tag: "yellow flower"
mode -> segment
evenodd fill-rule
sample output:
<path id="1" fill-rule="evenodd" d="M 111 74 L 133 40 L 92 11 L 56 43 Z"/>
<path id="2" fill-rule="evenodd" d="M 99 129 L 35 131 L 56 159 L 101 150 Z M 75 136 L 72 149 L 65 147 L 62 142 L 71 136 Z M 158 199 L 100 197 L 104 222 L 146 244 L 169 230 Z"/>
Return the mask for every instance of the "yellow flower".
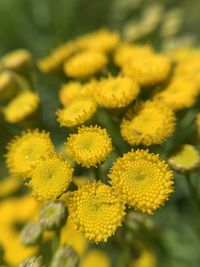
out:
<path id="1" fill-rule="evenodd" d="M 40 132 L 37 130 L 32 131 L 28 131 L 21 134 L 23 135 L 15 137 L 7 146 L 6 163 L 8 168 L 11 174 L 22 177 L 30 177 L 30 173 L 32 168 L 36 167 L 37 163 L 41 158 L 45 158 L 51 156 L 54 152 L 54 147 L 49 136 L 49 134 L 44 132 L 45 131 Z"/>
<path id="2" fill-rule="evenodd" d="M 62 228 L 61 235 L 61 244 L 64 245 L 66 244 L 73 248 L 77 254 L 78 253 L 79 255 L 83 255 L 87 248 L 87 241 L 81 233 L 76 230 L 75 231 L 75 227 L 72 222 L 68 219 L 66 225 Z"/>
<path id="3" fill-rule="evenodd" d="M 136 60 L 141 58 L 145 58 L 153 54 L 154 52 L 151 46 L 147 45 L 134 45 L 126 43 L 122 43 L 116 50 L 114 57 L 114 61 L 117 65 L 122 66 L 126 64 L 131 60 Z"/>
<path id="4" fill-rule="evenodd" d="M 11 72 L 7 71 L 4 71 L 0 73 L 0 100 L 7 100 L 13 97 L 15 94 L 17 90 L 15 81 L 13 76 Z"/>
<path id="5" fill-rule="evenodd" d="M 109 175 L 112 184 L 121 199 L 130 206 L 135 208 L 137 210 L 151 214 L 165 202 L 173 191 L 173 175 L 165 161 L 160 160 L 158 155 L 153 154 L 148 152 L 148 150 L 139 150 L 133 151 L 133 150 L 122 157 L 117 159 L 113 166 Z"/>
<path id="6" fill-rule="evenodd" d="M 31 181 L 29 182 L 29 186 L 31 187 L 33 192 L 33 196 L 37 199 L 43 201 L 54 200 L 60 197 L 67 189 L 71 181 L 73 170 L 73 169 L 68 162 L 56 156 L 43 160 L 41 160 L 33 170 L 31 174 Z"/>
<path id="7" fill-rule="evenodd" d="M 178 48 L 174 50 L 172 54 L 172 58 L 175 62 L 179 63 L 192 58 L 193 60 L 196 57 L 200 57 L 200 50 L 196 48 L 192 47 L 178 47 Z"/>
<path id="8" fill-rule="evenodd" d="M 77 39 L 77 41 L 79 45 L 79 47 L 86 49 L 94 50 L 104 52 L 109 52 L 115 49 L 115 48 L 118 44 L 120 40 L 120 37 L 118 33 L 113 31 L 111 31 L 108 29 L 107 29 L 104 28 L 99 30 L 82 36 Z"/>
<path id="9" fill-rule="evenodd" d="M 72 127 L 80 125 L 86 122 L 92 118 L 96 111 L 96 105 L 95 101 L 90 98 L 80 98 L 76 100 L 75 100 L 64 108 L 65 109 L 60 109 L 56 112 L 57 118 L 61 126 L 68 127 Z"/>
<path id="10" fill-rule="evenodd" d="M 142 144 L 148 146 L 154 144 L 160 144 L 164 142 L 174 131 L 175 125 L 175 116 L 172 110 L 165 105 L 154 102 L 147 101 L 147 102 L 137 104 L 131 108 L 130 108 L 122 121 L 121 126 L 121 135 L 129 144 L 133 145 L 137 145 Z"/>
<path id="11" fill-rule="evenodd" d="M 100 127 L 96 125 L 96 126 L 85 127 L 79 128 L 77 134 L 72 134 L 68 137 L 67 141 L 66 146 L 69 156 L 77 162 L 77 163 L 82 165 L 88 168 L 94 166 L 95 166 L 106 160 L 106 159 L 111 152 L 112 150 L 112 142 L 108 135 L 107 131 L 105 129 L 101 129 Z"/>
<path id="12" fill-rule="evenodd" d="M 102 80 L 99 85 L 97 91 L 96 96 L 96 100 L 99 105 L 108 108 L 119 108 L 124 107 L 131 103 L 136 97 L 139 93 L 139 89 L 138 85 L 129 78 L 127 77 L 109 77 L 109 78 Z"/>
<path id="13" fill-rule="evenodd" d="M 97 243 L 103 241 L 107 241 L 108 237 L 112 236 L 116 230 L 118 226 L 120 226 L 124 216 L 124 206 L 119 200 L 115 194 L 113 188 L 100 182 L 94 182 L 87 185 L 81 187 L 76 191 L 73 192 L 70 198 L 69 209 L 69 217 L 73 222 L 78 230 L 84 234 L 86 238 Z"/>
<path id="14" fill-rule="evenodd" d="M 21 179 L 18 178 L 14 176 L 10 176 L 6 177 L 0 180 L 0 189 L 1 187 L 0 194 L 0 198 L 3 198 L 11 195 L 17 191 L 22 185 Z"/>
<path id="15" fill-rule="evenodd" d="M 170 62 L 167 56 L 161 55 L 149 55 L 149 56 L 137 58 L 136 59 L 128 62 L 124 65 L 122 70 L 124 74 L 128 76 L 138 83 L 142 86 L 147 86 L 156 84 L 163 81 L 168 77 L 170 70 Z"/>
<path id="16" fill-rule="evenodd" d="M 12 100 L 3 110 L 4 118 L 7 122 L 12 123 L 17 123 L 22 121 L 28 117 L 36 111 L 39 105 L 39 101 L 40 101 L 38 94 L 28 91 L 24 91 L 14 98 Z"/>
<path id="17" fill-rule="evenodd" d="M 32 56 L 29 51 L 28 51 L 24 49 L 18 49 L 20 50 L 16 50 L 9 53 L 4 56 L 1 61 L 2 66 L 6 69 L 17 71 L 21 70 L 23 69 L 24 71 L 27 67 L 28 70 L 31 66 L 32 68 Z"/>
<path id="18" fill-rule="evenodd" d="M 89 51 L 83 51 L 79 53 L 78 53 L 69 59 L 64 65 L 64 70 L 67 76 L 73 77 L 76 78 L 84 78 L 95 74 L 100 71 L 106 66 L 108 61 L 106 55 L 101 52 L 95 51 L 91 51 L 87 50 Z"/>
<path id="19" fill-rule="evenodd" d="M 95 249 L 91 250 L 84 256 L 79 265 L 79 267 L 111 267 L 111 262 L 107 254 L 100 250 L 96 250 Z"/>
<path id="20" fill-rule="evenodd" d="M 176 76 L 169 84 L 165 89 L 155 95 L 154 99 L 167 105 L 174 110 L 178 110 L 191 107 L 194 103 L 197 97 L 198 93 L 198 89 L 195 83 L 193 83 L 189 80 L 184 78 L 184 75 L 181 79 L 181 77 L 177 78 Z"/>
<path id="21" fill-rule="evenodd" d="M 200 156 L 198 150 L 195 149 L 195 147 L 189 144 L 184 144 L 178 151 L 168 159 L 168 161 L 172 168 L 178 171 L 182 172 L 191 171 L 200 166 Z"/>
<path id="22" fill-rule="evenodd" d="M 129 266 L 130 267 L 157 267 L 157 261 L 155 256 L 150 250 L 144 249 L 141 252 L 141 253 L 137 259 L 132 261 Z"/>

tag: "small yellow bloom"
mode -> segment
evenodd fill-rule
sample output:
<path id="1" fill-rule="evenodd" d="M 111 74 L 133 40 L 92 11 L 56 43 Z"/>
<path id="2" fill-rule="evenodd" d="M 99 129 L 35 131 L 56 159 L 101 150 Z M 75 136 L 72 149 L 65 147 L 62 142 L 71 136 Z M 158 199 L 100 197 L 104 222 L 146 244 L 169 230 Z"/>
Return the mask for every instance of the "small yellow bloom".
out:
<path id="1" fill-rule="evenodd" d="M 129 144 L 133 145 L 137 145 L 142 144 L 148 146 L 154 144 L 160 144 L 164 142 L 174 131 L 175 127 L 175 116 L 172 110 L 165 105 L 154 102 L 147 101 L 147 102 L 137 104 L 131 108 L 130 108 L 122 121 L 121 126 L 121 135 Z"/>
<path id="2" fill-rule="evenodd" d="M 148 152 L 148 150 L 132 150 L 132 151 L 117 159 L 112 168 L 109 175 L 112 184 L 120 198 L 131 207 L 133 207 L 137 210 L 151 214 L 165 202 L 173 191 L 173 175 L 165 161 L 160 160 L 158 155 L 153 154 Z"/>
<path id="3" fill-rule="evenodd" d="M 195 147 L 189 144 L 184 144 L 178 151 L 168 159 L 168 161 L 172 168 L 178 171 L 182 172 L 191 171 L 200 166 L 200 156 L 198 150 L 195 149 Z"/>
<path id="4" fill-rule="evenodd" d="M 99 105 L 108 108 L 119 108 L 124 107 L 131 103 L 136 97 L 139 93 L 139 89 L 138 85 L 129 78 L 127 77 L 109 77 L 109 78 L 102 80 L 99 84 L 96 95 L 96 100 Z"/>
<path id="5" fill-rule="evenodd" d="M 96 51 L 91 51 L 88 50 L 78 53 L 69 59 L 64 65 L 64 70 L 67 76 L 73 77 L 76 78 L 87 78 L 87 77 L 95 74 L 100 71 L 106 66 L 108 61 L 106 56 L 104 53 Z"/>
<path id="6" fill-rule="evenodd" d="M 90 250 L 82 259 L 80 263 L 79 267 L 111 267 L 111 261 L 107 254 L 100 250 L 96 250 L 92 249 L 94 250 Z"/>
<path id="7" fill-rule="evenodd" d="M 21 93 L 14 98 L 12 100 L 3 110 L 4 118 L 7 122 L 12 123 L 18 123 L 22 121 L 34 113 L 37 109 L 39 105 L 40 100 L 38 94 L 29 91 L 25 91 Z"/>
<path id="8" fill-rule="evenodd" d="M 94 182 L 87 185 L 81 187 L 76 191 L 71 194 L 69 208 L 69 217 L 73 222 L 78 230 L 84 234 L 86 238 L 97 243 L 103 241 L 107 241 L 108 237 L 112 236 L 118 227 L 120 226 L 124 216 L 124 205 L 120 201 L 114 192 L 113 188 L 100 182 Z"/>
<path id="9" fill-rule="evenodd" d="M 136 58 L 136 60 L 133 60 L 124 65 L 122 69 L 123 73 L 131 78 L 135 81 L 139 83 L 139 85 L 144 86 L 154 85 L 165 80 L 168 76 L 171 68 L 170 62 L 168 57 L 163 55 L 158 55 L 154 54 L 156 55 L 151 55 L 144 57 Z"/>
<path id="10" fill-rule="evenodd" d="M 79 164 L 88 168 L 94 166 L 95 166 L 106 160 L 106 159 L 111 152 L 112 150 L 112 142 L 106 130 L 102 129 L 98 126 L 93 126 L 87 127 L 83 126 L 83 127 L 78 129 L 78 133 L 76 134 L 72 134 L 68 137 L 67 141 L 66 146 L 69 156 Z"/>
<path id="11" fill-rule="evenodd" d="M 32 188 L 33 194 L 34 197 L 39 200 L 44 201 L 54 200 L 60 197 L 67 189 L 71 181 L 73 170 L 69 163 L 61 158 L 59 158 L 55 156 L 52 157 L 44 160 L 41 160 L 33 170 L 31 174 L 31 180 L 28 185 Z"/>
<path id="12" fill-rule="evenodd" d="M 65 107 L 66 108 L 60 109 L 56 112 L 57 118 L 61 126 L 66 127 L 74 127 L 82 124 L 86 122 L 92 118 L 96 111 L 96 104 L 94 100 L 90 98 L 80 98 L 76 100 L 75 100 Z"/>
<path id="13" fill-rule="evenodd" d="M 54 152 L 54 147 L 49 136 L 49 133 L 43 132 L 45 131 L 40 132 L 37 130 L 29 131 L 22 133 L 22 135 L 15 138 L 9 143 L 7 147 L 6 162 L 8 168 L 11 174 L 22 177 L 30 177 L 30 173 L 32 169 L 36 166 L 38 162 L 41 158 L 45 158 L 51 156 Z"/>

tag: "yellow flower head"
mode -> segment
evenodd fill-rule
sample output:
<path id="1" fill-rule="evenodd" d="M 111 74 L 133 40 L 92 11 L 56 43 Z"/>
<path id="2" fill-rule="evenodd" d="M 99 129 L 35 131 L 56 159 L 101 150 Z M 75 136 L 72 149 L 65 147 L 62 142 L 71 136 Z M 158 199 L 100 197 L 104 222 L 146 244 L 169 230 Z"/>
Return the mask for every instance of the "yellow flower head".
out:
<path id="1" fill-rule="evenodd" d="M 139 150 L 133 151 L 134 150 L 117 159 L 113 166 L 109 175 L 112 184 L 121 199 L 130 206 L 135 208 L 137 210 L 151 214 L 165 202 L 173 191 L 173 175 L 165 161 L 160 160 L 158 155 L 153 154 L 148 152 L 148 150 Z"/>
<path id="2" fill-rule="evenodd" d="M 118 44 L 120 40 L 120 37 L 118 33 L 113 31 L 111 31 L 109 30 L 104 28 L 97 31 L 84 35 L 77 39 L 77 41 L 80 47 L 86 49 L 94 50 L 104 52 L 109 52 L 115 49 L 115 48 Z"/>
<path id="3" fill-rule="evenodd" d="M 111 262 L 107 254 L 100 250 L 98 250 L 92 249 L 94 250 L 90 250 L 82 259 L 80 263 L 80 267 L 111 267 Z"/>
<path id="4" fill-rule="evenodd" d="M 127 77 L 109 77 L 109 78 L 102 80 L 99 85 L 97 91 L 96 96 L 96 100 L 99 105 L 108 108 L 119 108 L 124 107 L 131 103 L 136 97 L 139 93 L 139 89 L 138 85 L 129 78 Z"/>
<path id="5" fill-rule="evenodd" d="M 175 154 L 170 157 L 168 161 L 172 168 L 178 171 L 182 172 L 191 171 L 200 166 L 200 156 L 198 150 L 195 149 L 195 147 L 189 144 L 184 144 Z"/>
<path id="6" fill-rule="evenodd" d="M 162 91 L 156 94 L 154 98 L 160 102 L 161 102 L 167 105 L 174 110 L 178 110 L 191 107 L 194 103 L 197 97 L 198 93 L 198 89 L 195 83 L 193 83 L 189 80 L 188 79 L 184 79 L 184 77 L 177 78 L 175 77 L 166 88 Z"/>
<path id="7" fill-rule="evenodd" d="M 64 109 L 60 109 L 56 112 L 57 118 L 61 126 L 68 127 L 72 127 L 80 125 L 84 123 L 92 118 L 96 111 L 96 105 L 95 101 L 90 98 L 80 98 L 76 100 L 75 100 L 70 104 L 65 107 Z"/>
<path id="8" fill-rule="evenodd" d="M 107 241 L 108 237 L 112 236 L 116 230 L 118 226 L 120 226 L 124 216 L 124 206 L 117 197 L 112 187 L 111 187 L 100 182 L 94 182 L 81 187 L 77 191 L 73 192 L 70 198 L 69 211 L 69 217 L 73 222 L 78 230 L 84 234 L 86 238 L 92 241 L 96 242 Z"/>
<path id="9" fill-rule="evenodd" d="M 3 67 L 6 69 L 17 71 L 23 68 L 28 68 L 32 66 L 32 56 L 29 51 L 28 51 L 24 49 L 20 49 L 9 53 L 4 56 L 1 61 Z"/>
<path id="10" fill-rule="evenodd" d="M 44 131 L 40 132 L 37 130 L 32 131 L 28 131 L 24 133 L 19 137 L 14 138 L 8 145 L 7 149 L 6 160 L 7 166 L 11 174 L 22 177 L 30 177 L 30 173 L 32 169 L 38 164 L 38 161 L 49 156 L 54 153 L 54 147 L 49 136 L 49 133 L 45 133 Z"/>
<path id="11" fill-rule="evenodd" d="M 24 91 L 14 98 L 9 103 L 3 110 L 4 118 L 7 122 L 12 123 L 17 123 L 22 121 L 28 117 L 36 111 L 39 105 L 40 99 L 38 95 L 38 94 L 28 91 Z"/>
<path id="12" fill-rule="evenodd" d="M 68 137 L 66 145 L 68 153 L 69 156 L 79 164 L 80 164 L 88 168 L 92 166 L 95 166 L 106 160 L 106 159 L 111 152 L 112 150 L 112 144 L 111 140 L 108 135 L 107 131 L 104 129 L 102 129 L 98 126 L 93 126 L 87 127 L 83 126 L 83 127 L 78 129 L 78 133 L 76 134 L 72 134 Z"/>
<path id="13" fill-rule="evenodd" d="M 157 260 L 153 252 L 145 248 L 140 252 L 140 254 L 139 258 L 136 259 L 136 260 L 131 261 L 129 267 L 157 267 Z"/>
<path id="14" fill-rule="evenodd" d="M 142 86 L 147 86 L 156 84 L 163 81 L 164 80 L 168 77 L 170 70 L 170 63 L 169 58 L 163 55 L 149 55 L 149 56 L 138 58 L 135 59 L 137 60 L 133 60 L 124 65 L 122 70 L 124 74 L 128 76 L 138 83 Z"/>
<path id="15" fill-rule="evenodd" d="M 69 59 L 64 65 L 64 70 L 67 76 L 73 77 L 76 78 L 84 78 L 95 74 L 100 71 L 106 66 L 108 61 L 106 56 L 104 53 L 96 51 L 83 51 L 79 53 L 78 53 Z"/>
<path id="16" fill-rule="evenodd" d="M 133 145 L 137 145 L 142 144 L 148 146 L 154 144 L 160 144 L 164 142 L 173 132 L 175 127 L 175 116 L 172 110 L 165 105 L 154 102 L 147 101 L 147 102 L 137 104 L 131 108 L 130 108 L 122 121 L 121 126 L 121 135 L 129 144 Z"/>
<path id="17" fill-rule="evenodd" d="M 0 101 L 2 100 L 6 100 L 12 98 L 15 94 L 17 89 L 16 86 L 14 78 L 11 72 L 7 71 L 4 71 L 0 73 Z"/>
<path id="18" fill-rule="evenodd" d="M 71 181 L 73 170 L 73 169 L 69 163 L 61 158 L 57 157 L 58 156 L 53 156 L 53 157 L 43 160 L 41 160 L 33 170 L 31 174 L 31 180 L 29 184 L 29 185 L 32 189 L 33 193 L 33 196 L 42 201 L 45 201 L 54 200 L 60 197 L 67 189 Z"/>
<path id="19" fill-rule="evenodd" d="M 147 45 L 134 45 L 126 43 L 124 43 L 120 45 L 119 46 L 116 50 L 114 57 L 114 61 L 117 65 L 122 66 L 126 64 L 131 60 L 136 60 L 141 58 L 145 58 L 153 54 L 154 52 L 151 46 Z"/>

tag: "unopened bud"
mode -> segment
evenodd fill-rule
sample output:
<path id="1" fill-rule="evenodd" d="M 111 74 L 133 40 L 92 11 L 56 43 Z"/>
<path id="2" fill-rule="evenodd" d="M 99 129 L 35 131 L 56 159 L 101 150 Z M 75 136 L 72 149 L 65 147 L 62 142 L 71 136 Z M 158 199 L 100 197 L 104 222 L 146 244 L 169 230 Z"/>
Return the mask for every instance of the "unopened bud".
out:
<path id="1" fill-rule="evenodd" d="M 44 267 L 43 263 L 42 262 L 42 258 L 41 256 L 35 257 L 37 256 L 32 256 L 28 257 L 21 262 L 19 266 L 20 267 Z"/>
<path id="2" fill-rule="evenodd" d="M 78 265 L 78 257 L 77 255 L 71 247 L 67 246 L 63 246 L 58 249 L 53 258 L 50 266 L 53 267 L 77 267 Z"/>
<path id="3" fill-rule="evenodd" d="M 20 234 L 21 241 L 24 246 L 31 246 L 37 244 L 40 240 L 42 233 L 42 229 L 40 225 L 40 224 L 33 223 L 29 223 L 25 225 L 25 226 L 22 230 Z"/>

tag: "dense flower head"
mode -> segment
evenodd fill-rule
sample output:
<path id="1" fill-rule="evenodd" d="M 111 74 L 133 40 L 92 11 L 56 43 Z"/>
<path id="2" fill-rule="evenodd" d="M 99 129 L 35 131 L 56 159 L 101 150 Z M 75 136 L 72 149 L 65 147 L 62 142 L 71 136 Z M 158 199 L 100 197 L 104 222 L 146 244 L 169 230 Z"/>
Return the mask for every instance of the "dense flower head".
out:
<path id="1" fill-rule="evenodd" d="M 114 188 L 121 199 L 131 207 L 135 208 L 137 210 L 151 214 L 165 202 L 173 191 L 173 175 L 165 161 L 160 160 L 158 155 L 148 152 L 148 150 L 132 150 L 126 154 L 122 157 L 118 158 L 114 164 L 110 172 L 109 177 Z"/>
<path id="2" fill-rule="evenodd" d="M 137 104 L 129 109 L 121 123 L 121 135 L 129 144 L 133 145 L 137 145 L 142 144 L 148 146 L 154 144 L 160 144 L 164 142 L 174 131 L 175 127 L 175 116 L 172 110 L 165 105 L 154 102 L 146 101 L 148 102 L 142 102 Z"/>
<path id="3" fill-rule="evenodd" d="M 4 119 L 10 123 L 17 123 L 22 121 L 28 117 L 36 111 L 39 105 L 40 99 L 37 93 L 36 93 L 29 91 L 24 91 L 11 100 L 8 105 L 3 109 Z"/>
<path id="4" fill-rule="evenodd" d="M 68 60 L 66 62 L 64 65 L 64 70 L 67 76 L 73 77 L 76 78 L 86 78 L 97 73 L 103 69 L 107 64 L 107 58 L 105 54 L 101 52 L 97 51 L 87 50 L 78 53 L 73 56 Z"/>
<path id="5" fill-rule="evenodd" d="M 57 157 L 58 156 L 53 156 L 53 157 L 43 160 L 41 160 L 33 170 L 31 174 L 31 180 L 29 183 L 30 188 L 31 186 L 32 192 L 34 197 L 39 200 L 44 201 L 54 200 L 60 197 L 67 189 L 71 181 L 72 176 L 73 172 L 73 169 L 69 163 L 61 158 Z"/>
<path id="6" fill-rule="evenodd" d="M 60 109 L 56 112 L 57 118 L 61 126 L 66 127 L 74 127 L 80 125 L 84 123 L 92 118 L 96 111 L 96 103 L 92 98 L 86 97 L 82 97 L 73 101 L 62 109 Z"/>
<path id="7" fill-rule="evenodd" d="M 136 58 L 136 60 L 128 62 L 123 66 L 122 70 L 123 74 L 128 76 L 138 83 L 142 86 L 147 86 L 156 84 L 165 80 L 168 76 L 170 72 L 171 65 L 168 57 L 163 55 L 158 55 L 154 54 L 156 55 L 151 55 L 144 57 Z"/>
<path id="8" fill-rule="evenodd" d="M 168 160 L 169 163 L 173 169 L 182 172 L 191 171 L 199 167 L 200 165 L 200 155 L 198 150 L 192 145 L 188 144 L 184 144 L 172 155 L 171 156 Z"/>
<path id="9" fill-rule="evenodd" d="M 114 59 L 114 61 L 117 65 L 121 66 L 126 65 L 129 61 L 147 57 L 148 56 L 153 54 L 154 52 L 151 46 L 147 45 L 135 45 L 126 43 L 122 43 L 122 44 L 118 46 L 115 52 Z"/>
<path id="10" fill-rule="evenodd" d="M 86 238 L 92 241 L 96 242 L 107 241 L 108 237 L 112 236 L 116 230 L 118 226 L 120 226 L 123 219 L 124 213 L 124 206 L 114 192 L 113 188 L 100 182 L 93 182 L 81 187 L 76 191 L 71 194 L 69 206 L 69 215 L 78 230 L 84 234 Z"/>
<path id="11" fill-rule="evenodd" d="M 79 164 L 88 168 L 94 166 L 96 166 L 102 162 L 105 161 L 109 154 L 111 153 L 112 149 L 112 142 L 106 130 L 107 129 L 103 129 L 96 125 L 96 126 L 85 127 L 85 126 L 78 128 L 78 133 L 70 135 L 67 140 L 66 146 L 68 153 L 69 156 Z"/>
<path id="12" fill-rule="evenodd" d="M 109 77 L 106 79 L 104 79 L 99 83 L 96 95 L 96 100 L 99 105 L 103 107 L 110 108 L 119 108 L 124 107 L 131 103 L 136 97 L 139 93 L 139 86 L 129 78 L 127 77 L 123 77 L 117 76 L 119 77 Z"/>
<path id="13" fill-rule="evenodd" d="M 88 49 L 93 50 L 104 52 L 109 52 L 115 49 L 115 48 L 118 44 L 120 40 L 120 37 L 118 32 L 110 31 L 109 29 L 103 28 L 99 30 L 82 36 L 78 38 L 77 37 L 77 42 L 80 48 Z"/>
<path id="14" fill-rule="evenodd" d="M 198 88 L 196 84 L 191 82 L 189 79 L 185 79 L 180 77 L 175 77 L 164 90 L 163 90 L 159 92 L 155 95 L 154 99 L 167 105 L 174 110 L 178 110 L 191 107 L 194 103 L 195 102 L 198 95 Z"/>
<path id="15" fill-rule="evenodd" d="M 46 158 L 51 156 L 54 152 L 54 146 L 51 141 L 49 134 L 44 131 L 39 132 L 37 129 L 32 131 L 28 130 L 27 132 L 23 132 L 21 136 L 18 136 L 11 141 L 7 146 L 6 163 L 9 170 L 11 174 L 22 177 L 30 177 L 31 170 L 36 167 L 41 158 Z"/>
<path id="16" fill-rule="evenodd" d="M 80 267 L 111 267 L 111 262 L 109 256 L 104 252 L 100 250 L 94 249 L 92 250 L 90 250 L 82 259 L 80 263 Z"/>

